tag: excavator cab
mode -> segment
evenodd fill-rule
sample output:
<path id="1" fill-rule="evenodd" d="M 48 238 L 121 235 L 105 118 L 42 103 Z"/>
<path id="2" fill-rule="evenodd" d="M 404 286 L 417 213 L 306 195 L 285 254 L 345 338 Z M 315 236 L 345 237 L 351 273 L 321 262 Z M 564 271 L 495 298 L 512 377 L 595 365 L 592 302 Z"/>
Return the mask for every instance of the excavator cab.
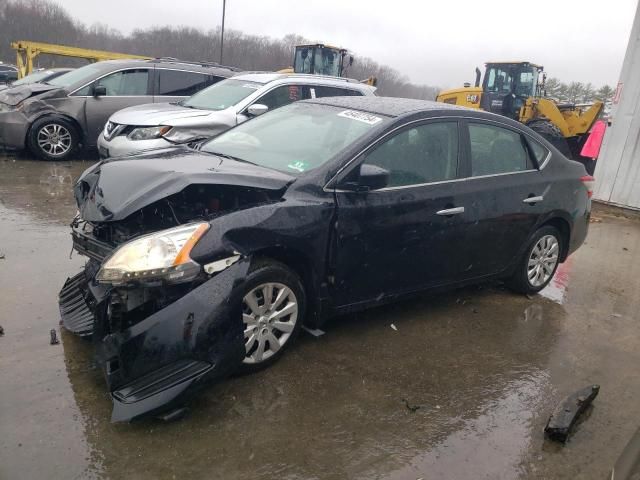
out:
<path id="1" fill-rule="evenodd" d="M 518 120 L 520 116 L 521 109 L 530 97 L 539 97 L 543 88 L 543 82 L 539 81 L 543 67 L 527 62 L 491 62 L 486 64 L 486 68 L 482 86 L 482 94 L 479 107 L 484 110 L 503 115 Z M 479 76 L 476 81 L 479 87 Z"/>
<path id="2" fill-rule="evenodd" d="M 347 50 L 322 44 L 312 44 L 310 45 L 299 45 L 295 47 L 293 70 L 296 73 L 301 73 L 334 76 L 340 77 L 344 76 L 345 69 L 353 63 L 353 57 L 347 54 Z"/>

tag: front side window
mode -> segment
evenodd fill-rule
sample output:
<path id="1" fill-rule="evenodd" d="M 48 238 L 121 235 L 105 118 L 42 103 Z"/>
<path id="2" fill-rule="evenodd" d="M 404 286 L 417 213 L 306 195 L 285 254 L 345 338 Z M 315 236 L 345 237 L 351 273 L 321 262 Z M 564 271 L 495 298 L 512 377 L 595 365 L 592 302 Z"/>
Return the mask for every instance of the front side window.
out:
<path id="1" fill-rule="evenodd" d="M 494 93 L 505 94 L 510 93 L 512 88 L 513 78 L 511 74 L 508 70 L 497 67 L 492 67 L 488 69 L 487 76 L 487 83 L 485 89 L 486 91 Z"/>
<path id="2" fill-rule="evenodd" d="M 216 137 L 202 146 L 201 151 L 235 158 L 251 163 L 296 175 L 319 167 L 371 130 L 386 123 L 387 117 L 325 105 L 299 103 L 291 104 L 248 121 Z"/>
<path id="3" fill-rule="evenodd" d="M 226 109 L 233 106 L 255 92 L 262 87 L 262 84 L 255 82 L 232 79 L 228 79 L 219 82 L 195 94 L 181 103 L 182 106 L 193 108 L 218 111 Z"/>
<path id="4" fill-rule="evenodd" d="M 469 129 L 472 176 L 479 176 L 523 171 L 532 168 L 522 135 L 514 131 L 493 125 L 476 123 L 469 123 Z"/>
<path id="5" fill-rule="evenodd" d="M 293 102 L 298 101 L 303 99 L 303 87 L 299 85 L 282 85 L 270 91 L 261 97 L 257 99 L 255 103 L 266 105 L 271 110 L 275 109 Z"/>
<path id="6" fill-rule="evenodd" d="M 405 129 L 366 154 L 364 163 L 373 165 L 386 169 L 389 173 L 388 187 L 405 186 L 451 180 L 456 178 L 458 162 L 458 127 L 455 121 L 436 122 Z"/>
<path id="7" fill-rule="evenodd" d="M 207 87 L 210 83 L 208 75 L 201 73 L 162 69 L 156 69 L 157 95 L 162 96 L 190 96 Z"/>
<path id="8" fill-rule="evenodd" d="M 104 86 L 106 89 L 106 96 L 143 96 L 148 95 L 148 87 L 149 69 L 134 69 L 115 72 L 100 79 L 96 82 L 96 86 Z"/>

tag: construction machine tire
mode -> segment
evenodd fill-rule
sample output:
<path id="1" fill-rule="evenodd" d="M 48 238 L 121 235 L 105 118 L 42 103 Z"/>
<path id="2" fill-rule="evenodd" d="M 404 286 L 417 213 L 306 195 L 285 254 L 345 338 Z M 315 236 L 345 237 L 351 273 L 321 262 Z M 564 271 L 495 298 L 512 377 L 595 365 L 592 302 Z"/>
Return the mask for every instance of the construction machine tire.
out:
<path id="1" fill-rule="evenodd" d="M 528 122 L 527 126 L 547 140 L 569 159 L 574 159 L 567 141 L 558 127 L 549 120 L 540 119 Z"/>

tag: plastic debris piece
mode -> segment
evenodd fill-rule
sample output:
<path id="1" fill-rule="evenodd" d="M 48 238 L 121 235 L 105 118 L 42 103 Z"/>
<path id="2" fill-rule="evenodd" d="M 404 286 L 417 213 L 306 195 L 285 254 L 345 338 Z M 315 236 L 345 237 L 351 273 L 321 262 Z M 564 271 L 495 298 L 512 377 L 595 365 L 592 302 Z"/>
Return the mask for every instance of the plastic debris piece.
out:
<path id="1" fill-rule="evenodd" d="M 50 343 L 51 345 L 55 345 L 60 343 L 58 338 L 57 337 L 57 333 L 55 329 L 51 329 L 50 332 Z"/>
<path id="2" fill-rule="evenodd" d="M 322 330 L 318 329 L 311 329 L 305 326 L 301 327 L 307 332 L 315 337 L 319 337 L 325 334 L 326 333 Z"/>
<path id="3" fill-rule="evenodd" d="M 622 316 L 621 314 L 617 313 L 612 313 L 611 316 L 617 318 L 621 318 Z"/>
<path id="4" fill-rule="evenodd" d="M 5 254 L 1 252 L 0 253 L 0 259 L 5 259 Z"/>
<path id="5" fill-rule="evenodd" d="M 4 336 L 4 329 L 1 325 L 0 328 L 0 336 Z"/>
<path id="6" fill-rule="evenodd" d="M 403 398 L 402 400 L 406 407 L 410 412 L 414 413 L 419 409 L 421 408 L 421 405 L 410 405 L 408 401 L 407 400 Z"/>
<path id="7" fill-rule="evenodd" d="M 544 430 L 546 435 L 552 440 L 564 443 L 566 442 L 572 429 L 580 415 L 581 415 L 598 395 L 600 387 L 599 385 L 591 385 L 575 392 L 565 399 L 563 402 L 559 403 L 551 416 Z"/>
<path id="8" fill-rule="evenodd" d="M 397 327 L 392 323 L 390 326 L 394 331 L 398 331 Z"/>

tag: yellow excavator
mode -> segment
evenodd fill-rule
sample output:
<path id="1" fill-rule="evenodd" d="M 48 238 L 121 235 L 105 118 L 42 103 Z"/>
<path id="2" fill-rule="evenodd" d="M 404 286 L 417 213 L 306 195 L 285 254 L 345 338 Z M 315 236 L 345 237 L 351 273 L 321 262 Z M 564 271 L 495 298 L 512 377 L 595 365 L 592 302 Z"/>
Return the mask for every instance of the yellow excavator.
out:
<path id="1" fill-rule="evenodd" d="M 481 84 L 481 71 L 476 67 L 475 85 L 465 84 L 463 88 L 441 91 L 435 100 L 440 102 L 485 110 L 512 118 L 525 124 L 544 137 L 570 158 L 578 159 L 583 145 L 592 126 L 602 112 L 604 105 L 600 100 L 590 105 L 561 104 L 546 96 L 545 85 L 546 75 L 543 71 L 543 67 L 526 61 L 486 62 L 485 74 Z"/>
<path id="2" fill-rule="evenodd" d="M 293 66 L 279 71 L 285 73 L 300 73 L 341 77 L 346 77 L 349 69 L 353 63 L 354 59 L 352 55 L 346 49 L 325 44 L 318 43 L 316 44 L 305 44 L 295 46 Z M 376 86 L 377 82 L 377 78 L 372 76 L 360 82 L 370 85 Z"/>

